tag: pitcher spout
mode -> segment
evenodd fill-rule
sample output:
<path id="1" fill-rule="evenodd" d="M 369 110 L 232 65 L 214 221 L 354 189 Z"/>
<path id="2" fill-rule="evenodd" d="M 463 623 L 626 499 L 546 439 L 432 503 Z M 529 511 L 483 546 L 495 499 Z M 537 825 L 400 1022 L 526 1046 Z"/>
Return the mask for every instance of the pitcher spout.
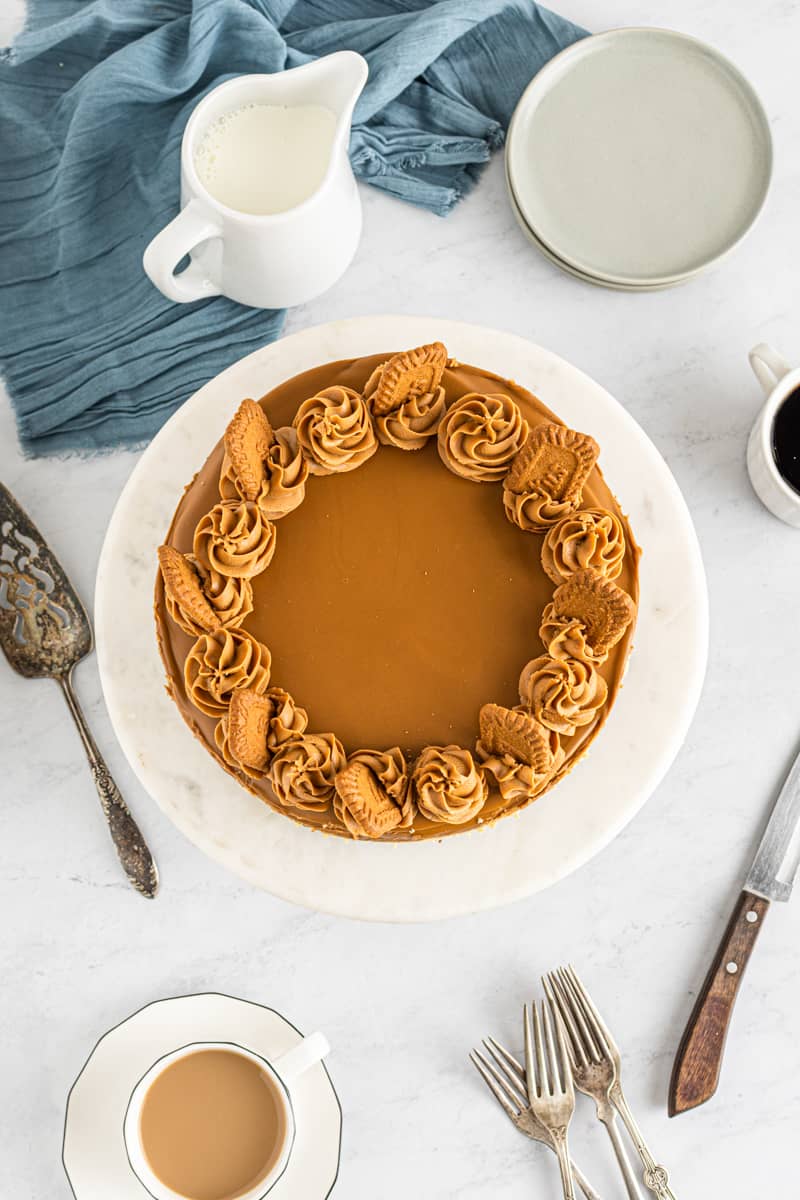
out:
<path id="1" fill-rule="evenodd" d="M 349 136 L 354 107 L 366 83 L 369 68 L 366 60 L 355 51 L 343 50 L 328 55 L 307 66 L 310 75 L 313 71 L 320 93 L 320 102 L 333 111 L 337 119 L 336 143 L 346 142 Z"/>

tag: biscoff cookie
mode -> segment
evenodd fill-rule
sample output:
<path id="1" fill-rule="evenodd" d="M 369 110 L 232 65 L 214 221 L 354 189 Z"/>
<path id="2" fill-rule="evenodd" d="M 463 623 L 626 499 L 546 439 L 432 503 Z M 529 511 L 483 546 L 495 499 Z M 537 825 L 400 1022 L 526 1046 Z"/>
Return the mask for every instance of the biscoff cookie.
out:
<path id="1" fill-rule="evenodd" d="M 185 555 L 169 545 L 163 545 L 158 548 L 158 559 L 167 599 L 172 602 L 172 611 L 184 630 L 194 633 L 198 629 L 213 633 L 221 628 L 220 619 L 205 596 L 198 573 Z"/>
<path id="2" fill-rule="evenodd" d="M 596 660 L 604 657 L 621 638 L 635 615 L 635 606 L 631 597 L 616 584 L 592 569 L 585 569 L 577 572 L 553 591 L 552 612 L 558 618 L 578 619 L 585 629 L 585 638 Z"/>
<path id="3" fill-rule="evenodd" d="M 379 838 L 400 824 L 402 817 L 401 810 L 366 763 L 358 761 L 353 761 L 337 774 L 335 782 L 337 798 L 334 802 L 335 806 L 341 813 L 341 817 L 352 831 L 370 838 Z"/>
<path id="4" fill-rule="evenodd" d="M 250 501 L 257 500 L 266 476 L 265 463 L 274 439 L 273 431 L 269 421 L 260 405 L 252 399 L 244 399 L 225 430 L 224 446 L 245 498 Z"/>
<path id="5" fill-rule="evenodd" d="M 544 774 L 552 768 L 553 760 L 550 733 L 531 715 L 518 709 L 509 709 L 493 703 L 482 705 L 479 716 L 480 742 L 486 753 L 493 755 L 509 755 L 518 761 L 528 764 L 539 774 Z"/>
<path id="6" fill-rule="evenodd" d="M 409 399 L 435 392 L 439 385 L 447 362 L 447 350 L 441 342 L 435 342 L 394 355 L 380 367 L 367 384 L 375 386 L 369 402 L 374 416 L 383 415 L 397 408 Z"/>
<path id="7" fill-rule="evenodd" d="M 242 765 L 262 771 L 268 763 L 267 735 L 270 721 L 274 714 L 274 704 L 269 697 L 251 689 L 238 689 L 232 693 L 228 714 L 227 738 L 231 753 Z"/>
<path id="8" fill-rule="evenodd" d="M 533 493 L 568 506 L 580 504 L 583 487 L 599 456 L 599 446 L 590 436 L 557 424 L 543 424 L 534 428 L 517 454 L 505 479 L 505 489 L 517 495 Z"/>

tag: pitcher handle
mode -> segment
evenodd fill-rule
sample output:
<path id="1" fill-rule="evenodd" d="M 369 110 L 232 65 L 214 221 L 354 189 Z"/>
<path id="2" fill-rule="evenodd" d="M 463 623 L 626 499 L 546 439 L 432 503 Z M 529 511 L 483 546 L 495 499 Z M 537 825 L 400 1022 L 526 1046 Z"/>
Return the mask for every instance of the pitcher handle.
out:
<path id="1" fill-rule="evenodd" d="M 759 343 L 749 353 L 749 360 L 752 368 L 765 394 L 769 395 L 777 383 L 789 372 L 790 368 L 783 358 L 767 344 Z"/>
<path id="2" fill-rule="evenodd" d="M 151 282 L 168 298 L 180 303 L 186 303 L 222 294 L 221 288 L 211 280 L 199 265 L 193 261 L 178 276 L 174 272 L 179 262 L 204 240 L 222 235 L 221 229 L 207 209 L 196 199 L 192 199 L 165 228 L 152 239 L 143 254 L 143 267 Z"/>
<path id="3" fill-rule="evenodd" d="M 305 1037 L 299 1044 L 279 1058 L 272 1065 L 277 1074 L 286 1084 L 291 1085 L 292 1081 L 318 1062 L 328 1054 L 330 1050 L 329 1042 L 321 1032 L 316 1032 Z"/>

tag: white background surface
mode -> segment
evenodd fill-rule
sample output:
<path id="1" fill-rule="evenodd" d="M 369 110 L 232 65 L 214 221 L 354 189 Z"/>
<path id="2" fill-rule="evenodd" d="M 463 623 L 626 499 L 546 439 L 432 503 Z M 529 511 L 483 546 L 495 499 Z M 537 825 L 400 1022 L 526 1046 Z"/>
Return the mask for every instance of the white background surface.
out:
<path id="1" fill-rule="evenodd" d="M 601 9 L 585 0 L 564 0 L 562 12 L 596 29 L 646 20 L 705 37 L 734 59 L 757 87 L 772 123 L 777 158 L 773 189 L 760 224 L 727 264 L 682 289 L 638 296 L 596 290 L 558 273 L 528 246 L 507 208 L 498 157 L 473 195 L 445 222 L 365 189 L 365 234 L 355 265 L 332 293 L 290 315 L 287 328 L 391 308 L 497 325 L 527 336 L 573 361 L 623 401 L 665 455 L 686 495 L 703 546 L 711 595 L 711 653 L 707 684 L 689 739 L 667 779 L 632 825 L 597 860 L 550 891 L 507 910 L 432 926 L 370 926 L 317 916 L 253 891 L 193 850 L 138 788 L 110 733 L 93 660 L 78 668 L 77 686 L 99 740 L 159 859 L 164 887 L 156 904 L 142 902 L 121 878 L 63 702 L 52 685 L 19 680 L 0 662 L 2 749 L 0 1086 L 2 1195 L 38 1200 L 68 1197 L 59 1159 L 63 1104 L 69 1085 L 100 1032 L 154 997 L 213 988 L 272 1004 L 302 1028 L 323 1027 L 334 1048 L 329 1064 L 345 1110 L 344 1158 L 336 1194 L 357 1200 L 448 1197 L 476 1200 L 558 1197 L 554 1165 L 506 1124 L 466 1062 L 466 1049 L 485 1031 L 517 1043 L 517 1012 L 542 970 L 569 957 L 580 967 L 622 1042 L 630 1097 L 657 1154 L 670 1167 L 677 1200 L 748 1200 L 770 1182 L 792 1195 L 800 1103 L 800 974 L 796 965 L 800 906 L 774 906 L 739 999 L 719 1096 L 704 1108 L 669 1123 L 664 1099 L 675 1047 L 778 785 L 800 740 L 797 619 L 800 537 L 760 509 L 743 468 L 746 435 L 762 401 L 744 355 L 751 344 L 765 339 L 800 361 L 800 267 L 796 216 L 800 161 L 795 49 L 800 38 L 800 4 L 785 0 L 651 3 L 610 0 Z M 0 474 L 45 531 L 85 599 L 91 602 L 97 557 L 107 519 L 135 456 L 121 453 L 87 462 L 23 462 L 7 403 L 0 404 Z M 584 1103 L 574 1134 L 575 1152 L 606 1196 L 620 1194 L 607 1149 Z"/>

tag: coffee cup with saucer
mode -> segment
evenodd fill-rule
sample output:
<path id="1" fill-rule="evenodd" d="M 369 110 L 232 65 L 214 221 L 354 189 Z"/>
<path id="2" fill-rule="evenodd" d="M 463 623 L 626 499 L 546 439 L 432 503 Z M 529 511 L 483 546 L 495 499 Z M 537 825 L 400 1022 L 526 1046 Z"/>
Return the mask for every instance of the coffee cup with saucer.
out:
<path id="1" fill-rule="evenodd" d="M 257 1064 L 284 1095 L 285 1133 L 277 1160 L 252 1190 L 252 1200 L 268 1195 L 270 1200 L 325 1200 L 337 1180 L 341 1142 L 341 1106 L 322 1058 L 328 1046 L 321 1034 L 304 1038 L 292 1024 L 271 1008 L 215 993 L 165 999 L 148 1005 L 102 1035 L 70 1090 L 67 1106 L 62 1159 L 75 1200 L 147 1200 L 176 1195 L 151 1175 L 137 1138 L 136 1118 L 148 1086 L 169 1063 L 198 1050 L 211 1047 L 234 1050 Z"/>

